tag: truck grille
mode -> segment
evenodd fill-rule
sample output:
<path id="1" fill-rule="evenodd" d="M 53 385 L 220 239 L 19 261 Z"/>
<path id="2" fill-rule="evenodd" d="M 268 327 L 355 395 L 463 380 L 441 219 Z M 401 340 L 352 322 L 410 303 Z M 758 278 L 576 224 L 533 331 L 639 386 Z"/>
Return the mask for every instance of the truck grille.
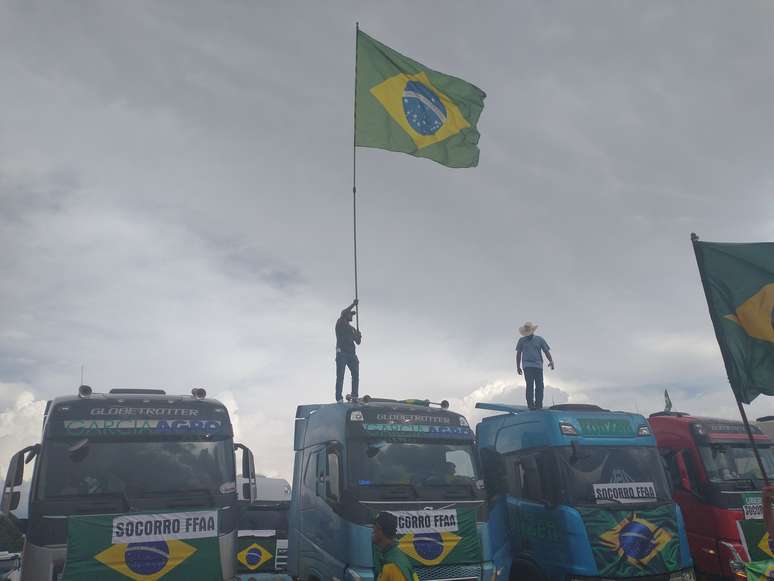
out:
<path id="1" fill-rule="evenodd" d="M 482 570 L 480 565 L 441 565 L 429 567 L 416 567 L 415 571 L 421 581 L 476 581 L 481 580 Z"/>

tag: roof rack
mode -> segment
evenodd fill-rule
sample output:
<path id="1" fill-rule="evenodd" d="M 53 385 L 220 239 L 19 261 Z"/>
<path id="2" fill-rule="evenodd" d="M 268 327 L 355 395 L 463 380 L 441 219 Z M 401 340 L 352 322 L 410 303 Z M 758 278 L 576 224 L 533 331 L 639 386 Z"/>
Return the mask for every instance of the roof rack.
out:
<path id="1" fill-rule="evenodd" d="M 428 399 L 417 399 L 413 398 L 401 400 L 398 400 L 386 398 L 376 398 L 369 395 L 364 395 L 359 401 L 365 404 L 372 403 L 395 403 L 413 405 L 417 405 L 427 407 L 431 405 L 437 405 L 444 409 L 448 409 L 449 403 L 446 399 L 439 402 L 432 402 Z"/>
<path id="2" fill-rule="evenodd" d="M 128 395 L 132 394 L 151 395 L 166 395 L 165 390 L 159 389 L 130 388 L 129 388 L 114 388 L 109 391 L 109 394 L 118 395 Z"/>
<path id="3" fill-rule="evenodd" d="M 548 409 L 552 410 L 569 411 L 597 411 L 606 412 L 611 410 L 606 409 L 594 404 L 557 404 L 549 407 Z"/>
<path id="4" fill-rule="evenodd" d="M 478 409 L 482 409 L 494 411 L 499 411 L 513 414 L 527 411 L 530 409 L 526 406 L 485 402 L 477 402 L 475 406 Z"/>

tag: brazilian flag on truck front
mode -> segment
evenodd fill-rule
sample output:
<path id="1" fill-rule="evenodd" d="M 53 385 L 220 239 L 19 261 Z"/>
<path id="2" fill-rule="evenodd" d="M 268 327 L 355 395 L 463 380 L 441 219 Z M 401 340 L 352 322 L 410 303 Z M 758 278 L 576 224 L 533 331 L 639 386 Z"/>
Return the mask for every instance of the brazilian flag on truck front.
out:
<path id="1" fill-rule="evenodd" d="M 615 510 L 577 507 L 584 522 L 600 577 L 630 577 L 659 575 L 679 570 L 681 561 L 679 533 L 677 529 L 675 508 L 672 504 L 640 510 Z"/>
<path id="2" fill-rule="evenodd" d="M 482 557 L 476 521 L 476 511 L 469 509 L 439 509 L 435 510 L 389 511 L 398 518 L 397 539 L 398 548 L 409 557 L 414 567 L 425 567 L 442 565 L 479 563 Z M 378 549 L 374 554 L 376 571 L 381 570 Z"/>
<path id="3" fill-rule="evenodd" d="M 199 511 L 168 513 L 78 516 L 68 517 L 68 546 L 63 581 L 125 581 L 129 579 L 136 581 L 184 581 L 220 581 L 222 577 L 218 536 L 218 511 Z"/>

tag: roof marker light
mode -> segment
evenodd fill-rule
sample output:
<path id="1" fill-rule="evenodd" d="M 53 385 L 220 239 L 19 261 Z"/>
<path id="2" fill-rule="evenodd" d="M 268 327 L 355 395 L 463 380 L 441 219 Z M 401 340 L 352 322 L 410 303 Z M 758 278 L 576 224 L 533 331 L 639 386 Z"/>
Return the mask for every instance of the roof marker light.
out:
<path id="1" fill-rule="evenodd" d="M 560 430 L 563 435 L 574 436 L 578 435 L 577 429 L 570 423 L 561 421 L 559 424 Z"/>
<path id="2" fill-rule="evenodd" d="M 196 399 L 205 399 L 206 397 L 206 390 L 203 388 L 193 388 L 191 391 L 192 396 Z"/>
<path id="3" fill-rule="evenodd" d="M 87 398 L 91 396 L 93 392 L 92 388 L 90 386 L 86 385 L 80 385 L 78 389 L 78 396 L 81 398 Z"/>

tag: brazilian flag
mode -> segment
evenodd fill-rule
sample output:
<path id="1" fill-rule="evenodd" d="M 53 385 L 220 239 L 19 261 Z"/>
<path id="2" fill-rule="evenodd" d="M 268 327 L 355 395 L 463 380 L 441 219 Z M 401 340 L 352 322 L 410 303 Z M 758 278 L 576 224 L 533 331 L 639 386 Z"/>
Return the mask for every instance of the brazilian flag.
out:
<path id="1" fill-rule="evenodd" d="M 202 515 L 217 515 L 217 511 L 191 511 L 183 513 L 166 513 L 156 514 L 134 513 L 122 515 L 96 515 L 70 516 L 67 520 L 68 535 L 66 564 L 62 577 L 63 581 L 204 581 L 222 581 L 222 576 L 218 532 L 216 519 L 210 531 L 185 535 L 184 528 Z M 118 523 L 125 525 L 124 521 L 140 521 L 148 528 L 127 542 L 114 542 Z"/>
<path id="2" fill-rule="evenodd" d="M 774 560 L 764 560 L 762 561 L 757 561 L 744 564 L 747 575 L 747 579 L 750 581 L 769 581 L 774 575 Z"/>
<path id="3" fill-rule="evenodd" d="M 693 241 L 711 317 L 723 356 L 731 386 L 738 400 L 750 404 L 759 394 L 774 395 L 774 243 L 748 243 L 742 244 Z"/>
<path id="4" fill-rule="evenodd" d="M 356 69 L 355 140 L 357 146 L 385 149 L 427 158 L 450 167 L 460 168 L 477 166 L 479 158 L 478 142 L 480 135 L 476 126 L 484 106 L 485 93 L 475 86 L 463 80 L 437 72 L 393 50 L 358 30 L 357 37 Z"/>
<path id="5" fill-rule="evenodd" d="M 675 510 L 672 505 L 665 505 L 647 509 L 629 511 L 576 507 L 584 522 L 600 577 L 634 577 L 648 575 L 662 575 L 678 570 L 681 562 L 680 544 L 676 521 Z"/>

